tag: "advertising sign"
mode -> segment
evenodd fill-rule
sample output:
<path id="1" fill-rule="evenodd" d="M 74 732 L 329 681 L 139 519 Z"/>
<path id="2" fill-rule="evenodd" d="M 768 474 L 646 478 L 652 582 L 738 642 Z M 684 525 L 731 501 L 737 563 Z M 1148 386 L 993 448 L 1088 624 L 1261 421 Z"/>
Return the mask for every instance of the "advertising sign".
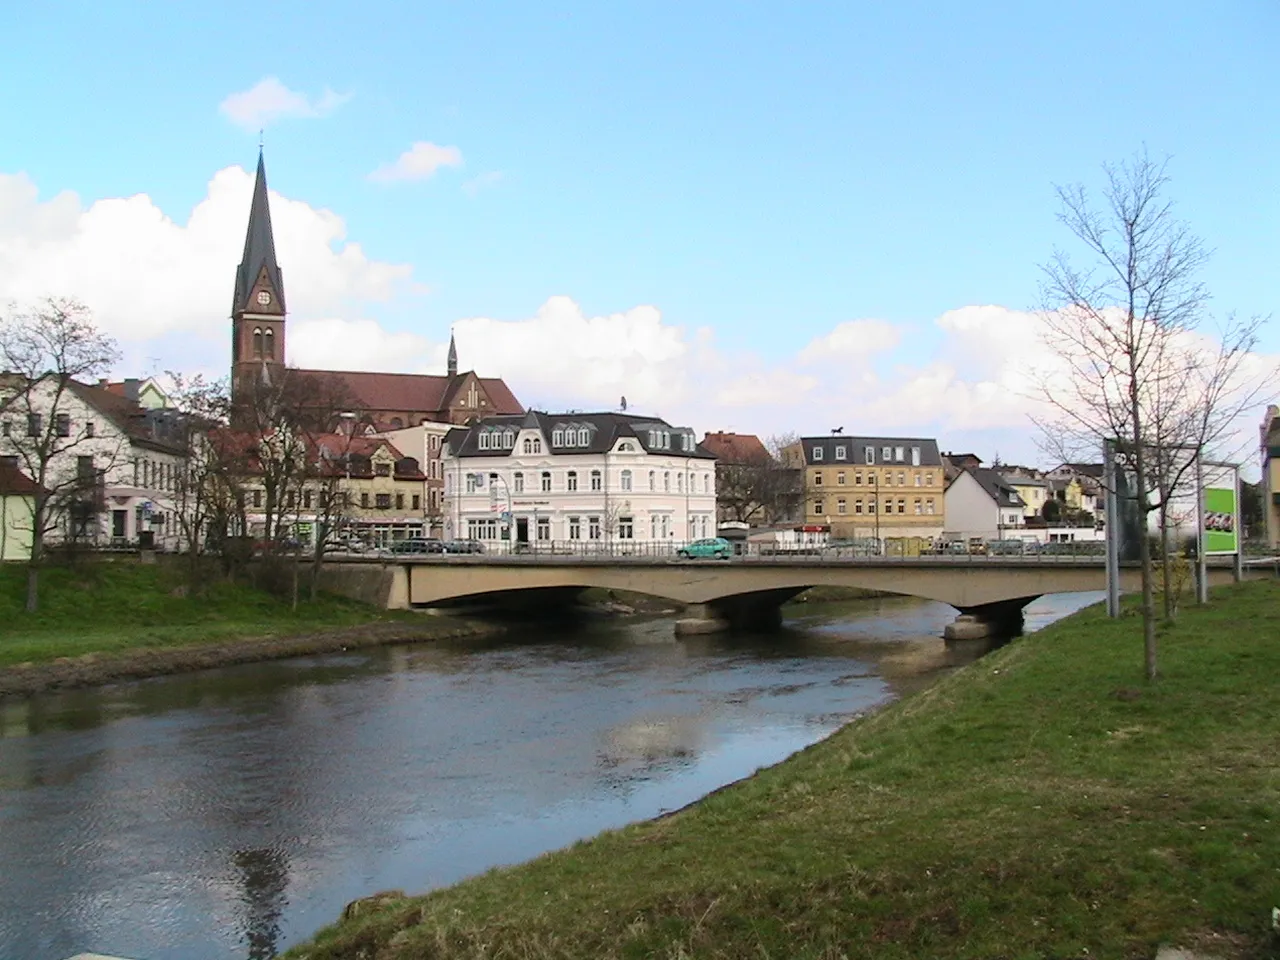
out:
<path id="1" fill-rule="evenodd" d="M 1237 553 L 1239 548 L 1237 491 L 1232 487 L 1212 486 L 1206 485 L 1203 492 L 1204 500 L 1204 555 L 1220 555 Z"/>

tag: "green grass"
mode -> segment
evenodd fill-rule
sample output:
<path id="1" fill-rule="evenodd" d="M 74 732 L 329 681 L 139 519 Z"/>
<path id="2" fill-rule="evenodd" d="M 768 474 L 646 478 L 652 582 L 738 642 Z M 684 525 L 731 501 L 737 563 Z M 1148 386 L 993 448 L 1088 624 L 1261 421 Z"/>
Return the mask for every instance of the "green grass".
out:
<path id="1" fill-rule="evenodd" d="M 388 897 L 286 954 L 311 960 L 458 957 L 1050 958 L 1153 957 L 1158 943 L 1205 944 L 1224 956 L 1276 956 L 1269 915 L 1280 895 L 1280 585 L 1254 582 L 1217 591 L 1209 608 L 1186 608 L 1178 625 L 1161 631 L 1161 681 L 1143 683 L 1140 623 L 1134 615 L 1110 622 L 1096 607 L 1024 639 L 757 775 L 670 817 L 609 833 L 518 867 L 498 870 L 422 898 Z"/>
<path id="2" fill-rule="evenodd" d="M 322 629 L 377 622 L 397 615 L 324 594 L 313 604 L 303 600 L 295 613 L 287 603 L 263 591 L 223 581 L 212 585 L 205 596 L 183 596 L 181 570 L 171 565 L 143 565 L 132 559 L 87 563 L 76 569 L 54 566 L 41 571 L 40 609 L 34 614 L 25 613 L 26 566 L 0 563 L 0 667 L 27 662 L 35 663 L 92 653 L 107 654 L 142 648 L 168 647 L 253 638 L 293 635 Z"/>

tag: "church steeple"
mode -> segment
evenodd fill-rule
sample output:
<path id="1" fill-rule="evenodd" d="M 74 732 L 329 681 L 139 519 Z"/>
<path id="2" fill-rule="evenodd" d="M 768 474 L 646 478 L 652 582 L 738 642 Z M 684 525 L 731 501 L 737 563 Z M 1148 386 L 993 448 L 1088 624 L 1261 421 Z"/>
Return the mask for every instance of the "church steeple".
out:
<path id="1" fill-rule="evenodd" d="M 270 213 L 264 158 L 260 150 L 242 260 L 237 268 L 232 309 L 232 369 L 233 399 L 243 385 L 267 374 L 267 366 L 285 363 L 285 306 L 282 273 L 277 262 Z"/>
<path id="2" fill-rule="evenodd" d="M 448 376 L 453 377 L 457 375 L 458 371 L 458 360 L 456 344 L 452 330 L 451 334 L 447 358 L 447 370 Z"/>
<path id="3" fill-rule="evenodd" d="M 277 264 L 268 198 L 268 191 L 263 154 L 260 150 L 242 260 L 237 271 L 232 314 L 252 313 L 285 314 L 285 304 L 281 270 Z"/>

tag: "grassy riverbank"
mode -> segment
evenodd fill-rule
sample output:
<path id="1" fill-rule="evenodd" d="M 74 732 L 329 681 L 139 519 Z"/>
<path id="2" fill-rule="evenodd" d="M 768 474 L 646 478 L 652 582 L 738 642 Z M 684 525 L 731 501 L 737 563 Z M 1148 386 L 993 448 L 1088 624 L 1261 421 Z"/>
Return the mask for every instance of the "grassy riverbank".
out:
<path id="1" fill-rule="evenodd" d="M 1222 589 L 1208 608 L 1188 608 L 1179 623 L 1161 634 L 1162 681 L 1150 687 L 1141 680 L 1141 633 L 1136 616 L 1109 622 L 1096 607 L 1019 641 L 916 696 L 854 724 L 788 761 L 670 817 L 610 833 L 516 868 L 496 871 L 421 899 L 385 898 L 286 955 L 313 960 L 455 957 L 807 957 L 928 958 L 961 957 L 1153 957 L 1157 943 L 1200 945 L 1225 958 L 1274 956 L 1270 912 L 1280 894 L 1280 586 L 1258 582 Z"/>
<path id="2" fill-rule="evenodd" d="M 42 572 L 39 612 L 30 615 L 24 611 L 26 567 L 16 564 L 0 564 L 0 668 L 22 663 L 37 663 L 89 654 L 117 654 L 133 650 L 188 646 L 244 639 L 291 636 L 323 629 L 360 626 L 405 618 L 405 614 L 389 613 L 337 597 L 321 596 L 315 603 L 301 602 L 295 612 L 287 603 L 263 591 L 240 584 L 221 582 L 212 585 L 205 596 L 185 596 L 179 571 L 166 565 L 144 565 L 130 559 L 82 564 L 81 568 L 51 567 Z"/>

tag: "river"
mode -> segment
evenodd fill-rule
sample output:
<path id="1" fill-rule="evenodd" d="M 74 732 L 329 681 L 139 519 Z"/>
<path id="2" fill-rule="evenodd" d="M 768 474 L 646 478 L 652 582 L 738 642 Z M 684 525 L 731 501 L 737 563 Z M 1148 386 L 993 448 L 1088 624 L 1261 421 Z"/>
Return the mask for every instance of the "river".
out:
<path id="1" fill-rule="evenodd" d="M 938 637 L 955 610 L 944 605 L 903 598 L 828 605 L 794 605 L 782 630 L 764 635 L 673 639 L 671 620 L 607 620 L 524 627 L 499 641 L 411 645 L 235 667 L 0 703 L 0 959 L 59 960 L 85 950 L 147 960 L 259 960 L 305 938 L 337 918 L 346 902 L 384 889 L 423 892 L 498 865 L 516 863 L 607 829 L 675 809 L 827 736 L 850 718 L 922 686 L 982 652 L 982 646 L 946 646 Z M 1099 598 L 1092 594 L 1045 597 L 1028 608 L 1028 632 Z"/>

